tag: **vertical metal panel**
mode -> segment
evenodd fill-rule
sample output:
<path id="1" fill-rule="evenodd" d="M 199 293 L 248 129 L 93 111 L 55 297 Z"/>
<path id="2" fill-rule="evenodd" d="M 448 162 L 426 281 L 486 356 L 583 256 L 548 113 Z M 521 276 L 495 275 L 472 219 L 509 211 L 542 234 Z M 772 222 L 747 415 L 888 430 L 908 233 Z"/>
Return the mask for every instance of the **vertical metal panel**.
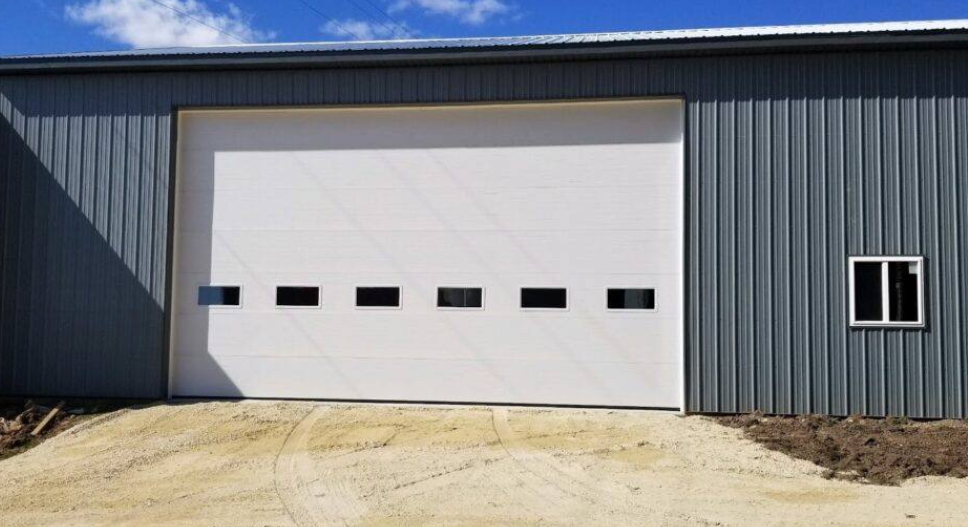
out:
<path id="1" fill-rule="evenodd" d="M 949 226 L 949 235 L 956 252 L 959 263 L 955 268 L 954 280 L 958 282 L 956 301 L 950 312 L 956 324 L 960 329 L 957 342 L 954 343 L 960 367 L 955 371 L 951 371 L 951 384 L 959 387 L 958 401 L 959 407 L 958 412 L 949 412 L 954 415 L 968 415 L 968 337 L 965 333 L 968 329 L 964 322 L 968 316 L 968 307 L 965 303 L 968 299 L 968 272 L 963 265 L 965 252 L 968 248 L 968 227 L 965 223 L 968 219 L 968 148 L 963 148 L 968 142 L 968 98 L 959 87 L 968 83 L 968 68 L 958 61 L 948 61 L 950 70 L 953 74 L 950 86 L 952 97 L 954 101 L 954 127 L 950 130 L 952 147 L 955 152 L 953 156 L 954 170 L 953 179 L 957 183 L 952 193 L 954 200 L 955 216 L 957 224 Z"/>
<path id="2" fill-rule="evenodd" d="M 733 223 L 736 239 L 735 249 L 732 256 L 737 294 L 733 297 L 736 315 L 734 336 L 732 345 L 735 350 L 736 407 L 742 411 L 749 411 L 756 407 L 755 403 L 757 366 L 755 351 L 755 346 L 741 344 L 755 341 L 753 322 L 756 316 L 756 301 L 754 297 L 755 259 L 741 256 L 754 253 L 755 193 L 754 168 L 755 164 L 754 101 L 751 88 L 753 81 L 747 65 L 743 65 L 744 74 L 735 77 L 734 124 L 731 132 L 735 142 L 735 155 L 733 166 L 735 185 L 735 218 Z"/>
<path id="3" fill-rule="evenodd" d="M 968 417 L 968 270 L 968 51 L 933 51 L 800 54 L 444 66 L 271 71 L 0 76 L 0 393 L 160 396 L 165 388 L 164 348 L 172 107 L 430 103 L 681 95 L 687 99 L 686 356 L 688 410 L 715 412 L 745 411 L 904 414 L 919 417 Z M 927 330 L 849 329 L 846 320 L 846 256 L 884 253 L 926 256 Z"/>
<path id="4" fill-rule="evenodd" d="M 157 153 L 145 134 L 148 121 L 154 126 L 156 91 L 145 77 L 99 76 L 4 77 L 1 156 L 4 161 L 3 238 L 2 336 L 0 340 L 0 391 L 6 393 L 108 396 L 157 396 L 160 392 L 160 364 L 163 312 L 158 303 L 165 295 L 152 275 L 164 271 L 164 252 L 155 246 L 161 223 L 152 220 L 155 209 L 167 210 L 167 197 L 159 202 L 150 188 L 167 178 L 167 169 L 159 171 L 153 161 Z"/>

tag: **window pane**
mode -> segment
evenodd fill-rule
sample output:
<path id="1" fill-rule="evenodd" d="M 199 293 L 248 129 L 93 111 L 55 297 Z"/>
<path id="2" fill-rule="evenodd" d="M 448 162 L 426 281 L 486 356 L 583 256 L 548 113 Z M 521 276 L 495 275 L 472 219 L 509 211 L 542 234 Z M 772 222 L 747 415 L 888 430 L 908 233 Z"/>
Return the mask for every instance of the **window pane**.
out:
<path id="1" fill-rule="evenodd" d="M 198 291 L 198 305 L 203 306 L 240 306 L 240 286 L 199 286 Z"/>
<path id="2" fill-rule="evenodd" d="M 882 262 L 854 262 L 854 269 L 855 321 L 883 321 L 881 285 L 881 276 Z"/>
<path id="3" fill-rule="evenodd" d="M 607 296 L 607 305 L 608 309 L 629 309 L 648 310 L 655 309 L 655 289 L 608 289 Z"/>
<path id="4" fill-rule="evenodd" d="M 521 288 L 521 308 L 547 308 L 562 309 L 567 308 L 567 293 L 565 288 Z"/>
<path id="5" fill-rule="evenodd" d="M 400 287 L 358 287 L 356 290 L 356 305 L 359 307 L 400 307 Z"/>
<path id="6" fill-rule="evenodd" d="M 460 308 L 482 308 L 482 304 L 483 296 L 481 288 L 454 288 L 442 287 L 438 289 L 437 307 Z"/>
<path id="7" fill-rule="evenodd" d="M 320 291 L 318 287 L 293 286 L 280 286 L 276 288 L 276 305 L 287 307 L 315 307 L 320 305 Z"/>
<path id="8" fill-rule="evenodd" d="M 888 275 L 889 309 L 890 321 L 899 322 L 918 322 L 918 284 L 919 264 L 915 262 L 889 262 L 888 267 Z"/>

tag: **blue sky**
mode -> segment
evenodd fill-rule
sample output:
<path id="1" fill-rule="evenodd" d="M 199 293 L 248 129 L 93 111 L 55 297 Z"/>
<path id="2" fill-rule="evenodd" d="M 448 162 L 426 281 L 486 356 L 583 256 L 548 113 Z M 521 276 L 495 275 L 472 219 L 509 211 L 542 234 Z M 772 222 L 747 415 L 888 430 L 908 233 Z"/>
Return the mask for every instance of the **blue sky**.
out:
<path id="1" fill-rule="evenodd" d="M 483 36 L 816 23 L 968 18 L 968 0 L 752 0 L 746 1 L 702 0 L 296 0 L 5 0 L 0 18 L 0 55 L 119 49 L 181 45 L 214 45 L 240 42 L 279 42 L 368 39 Z"/>

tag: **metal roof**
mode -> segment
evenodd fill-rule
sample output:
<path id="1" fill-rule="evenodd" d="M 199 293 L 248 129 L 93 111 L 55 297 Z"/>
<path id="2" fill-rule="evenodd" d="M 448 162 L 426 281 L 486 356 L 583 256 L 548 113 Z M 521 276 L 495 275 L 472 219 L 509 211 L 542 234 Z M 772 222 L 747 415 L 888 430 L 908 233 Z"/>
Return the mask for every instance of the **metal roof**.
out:
<path id="1" fill-rule="evenodd" d="M 119 51 L 79 52 L 59 54 L 25 55 L 0 57 L 0 71 L 14 69 L 23 64 L 58 64 L 64 66 L 79 63 L 106 65 L 119 62 L 133 65 L 182 58 L 197 64 L 200 57 L 230 60 L 246 57 L 314 56 L 321 57 L 407 54 L 439 57 L 443 54 L 530 51 L 581 48 L 603 48 L 632 47 L 653 49 L 663 44 L 678 46 L 691 44 L 701 47 L 730 42 L 736 48 L 740 44 L 768 41 L 792 46 L 795 42 L 814 41 L 822 37 L 835 38 L 842 44 L 859 42 L 864 37 L 884 37 L 896 40 L 905 37 L 945 36 L 959 40 L 968 40 L 968 19 L 946 20 L 773 26 L 695 29 L 498 37 L 286 43 L 271 43 L 216 46 L 155 48 Z M 192 64 L 184 61 L 180 65 Z"/>

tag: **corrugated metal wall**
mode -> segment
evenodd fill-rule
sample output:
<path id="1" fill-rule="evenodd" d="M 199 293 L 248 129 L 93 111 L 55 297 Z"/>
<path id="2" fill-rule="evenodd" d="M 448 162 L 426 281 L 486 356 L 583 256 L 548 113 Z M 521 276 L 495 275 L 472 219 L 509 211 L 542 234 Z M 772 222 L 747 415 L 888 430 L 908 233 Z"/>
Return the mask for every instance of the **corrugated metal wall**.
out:
<path id="1" fill-rule="evenodd" d="M 0 77 L 0 198 L 2 224 L 0 310 L 0 392 L 160 397 L 164 391 L 164 321 L 171 110 L 173 106 L 307 105 L 531 100 L 683 94 L 687 101 L 687 361 L 688 409 L 709 412 L 749 411 L 964 417 L 968 414 L 968 311 L 968 226 L 968 51 L 933 51 L 760 55 L 583 62 L 251 72 L 88 74 Z M 846 318 L 846 259 L 853 254 L 921 254 L 927 258 L 927 330 L 848 329 Z"/>

